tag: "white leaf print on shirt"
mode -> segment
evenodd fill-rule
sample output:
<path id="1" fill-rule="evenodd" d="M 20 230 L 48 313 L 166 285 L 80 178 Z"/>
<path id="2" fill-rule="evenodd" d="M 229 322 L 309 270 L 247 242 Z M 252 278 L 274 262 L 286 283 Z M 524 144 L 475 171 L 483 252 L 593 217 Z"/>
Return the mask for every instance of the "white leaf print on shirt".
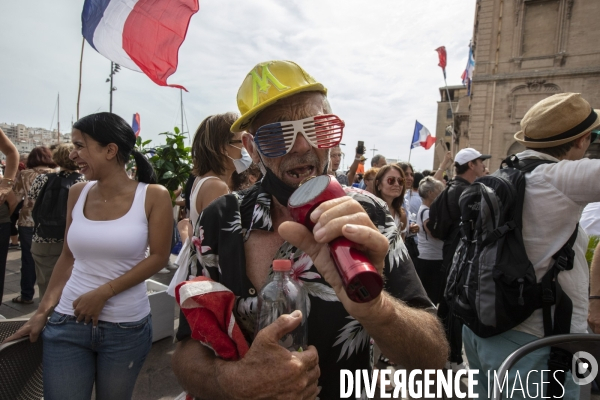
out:
<path id="1" fill-rule="evenodd" d="M 321 283 L 308 281 L 308 279 L 320 279 L 321 277 L 318 273 L 310 271 L 313 263 L 310 257 L 303 252 L 302 255 L 293 263 L 290 278 L 295 280 L 299 285 L 303 287 L 309 295 L 320 298 L 326 301 L 339 301 L 333 289 L 330 287 Z M 310 314 L 311 304 L 310 297 L 307 295 L 306 307 L 307 305 L 307 318 Z"/>
<path id="2" fill-rule="evenodd" d="M 224 228 L 221 230 L 225 231 L 228 231 L 234 233 L 238 231 L 242 231 L 241 215 L 239 210 L 235 212 L 233 220 L 228 222 L 228 223 L 230 227 L 228 228 Z"/>
<path id="3" fill-rule="evenodd" d="M 217 267 L 220 275 L 221 271 L 219 264 L 219 256 L 216 254 L 204 254 L 212 250 L 210 246 L 203 246 L 202 243 L 204 239 L 204 231 L 202 226 L 199 226 L 198 233 L 199 237 L 193 236 L 192 241 L 196 250 L 196 256 L 199 262 L 203 268 L 203 275 L 208 277 L 206 267 Z"/>
<path id="4" fill-rule="evenodd" d="M 386 218 L 385 227 L 378 226 L 378 228 L 383 235 L 389 240 L 389 251 L 388 255 L 390 268 L 390 273 L 394 267 L 399 265 L 401 261 L 407 260 L 409 256 L 406 247 L 396 226 L 391 216 Z"/>
<path id="5" fill-rule="evenodd" d="M 236 296 L 236 307 L 234 307 L 234 313 L 237 322 L 241 324 L 244 329 L 248 332 L 254 333 L 256 326 L 256 322 L 258 303 L 258 299 L 256 296 L 252 297 L 243 298 L 239 296 Z"/>
<path id="6" fill-rule="evenodd" d="M 338 361 L 340 361 L 346 353 L 346 359 L 349 359 L 353 352 L 357 353 L 369 343 L 369 336 L 367 332 L 357 320 L 350 316 L 345 318 L 352 320 L 342 328 L 341 332 L 333 346 L 336 346 L 343 342 L 343 344 Z"/>
<path id="7" fill-rule="evenodd" d="M 262 193 L 257 196 L 257 198 L 251 224 L 251 230 L 257 223 L 257 227 L 269 229 L 270 230 L 272 226 L 272 221 L 270 211 L 271 202 L 270 195 L 266 193 Z"/>

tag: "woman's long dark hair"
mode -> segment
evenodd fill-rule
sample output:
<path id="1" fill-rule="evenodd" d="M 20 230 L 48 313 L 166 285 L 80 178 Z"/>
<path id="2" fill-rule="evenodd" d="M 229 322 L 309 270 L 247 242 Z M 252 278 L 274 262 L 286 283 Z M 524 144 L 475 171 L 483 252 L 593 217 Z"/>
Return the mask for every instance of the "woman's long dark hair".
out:
<path id="1" fill-rule="evenodd" d="M 404 201 L 404 197 L 406 190 L 405 175 L 402 169 L 398 165 L 394 164 L 389 164 L 385 166 L 380 168 L 375 178 L 374 185 L 374 194 L 379 198 L 383 199 L 382 194 L 378 187 L 378 186 L 382 181 L 384 177 L 389 171 L 390 169 L 394 169 L 399 172 L 402 179 L 404 181 L 400 195 L 392 200 L 392 207 L 399 217 L 403 214 L 402 210 L 402 205 Z"/>
<path id="2" fill-rule="evenodd" d="M 138 181 L 140 182 L 152 184 L 156 183 L 156 176 L 152 166 L 145 156 L 134 149 L 136 141 L 135 133 L 129 124 L 116 114 L 105 112 L 100 112 L 86 116 L 78 120 L 72 127 L 89 136 L 102 146 L 106 146 L 112 142 L 118 146 L 117 161 L 123 165 L 127 163 L 132 154 L 136 164 Z"/>

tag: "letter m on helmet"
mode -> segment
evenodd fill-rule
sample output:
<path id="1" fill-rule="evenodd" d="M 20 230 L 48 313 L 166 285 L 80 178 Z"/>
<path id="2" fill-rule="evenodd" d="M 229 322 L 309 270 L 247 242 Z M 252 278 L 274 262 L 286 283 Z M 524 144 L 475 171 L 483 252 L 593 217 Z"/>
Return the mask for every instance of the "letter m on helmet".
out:
<path id="1" fill-rule="evenodd" d="M 274 86 L 280 91 L 285 90 L 291 88 L 283 84 L 272 74 L 268 67 L 267 63 L 264 64 L 260 64 L 256 69 L 251 71 L 253 90 L 253 107 L 259 103 L 258 94 L 259 91 L 266 94 L 271 86 L 269 82 Z M 261 73 L 260 76 L 257 71 L 260 67 Z"/>

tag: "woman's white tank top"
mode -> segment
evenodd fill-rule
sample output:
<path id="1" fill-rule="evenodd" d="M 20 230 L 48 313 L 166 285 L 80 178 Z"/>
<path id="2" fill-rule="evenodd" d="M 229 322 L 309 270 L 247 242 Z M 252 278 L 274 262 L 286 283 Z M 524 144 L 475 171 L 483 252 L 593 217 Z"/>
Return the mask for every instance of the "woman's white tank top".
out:
<path id="1" fill-rule="evenodd" d="M 196 178 L 195 182 L 195 186 L 193 186 L 192 192 L 190 196 L 190 222 L 193 228 L 195 228 L 196 223 L 199 217 L 199 213 L 196 207 L 196 202 L 198 194 L 203 183 L 210 179 L 220 179 L 215 176 L 209 176 L 201 179 Z"/>
<path id="2" fill-rule="evenodd" d="M 138 183 L 131 209 L 123 216 L 115 220 L 105 221 L 94 221 L 86 218 L 83 211 L 88 192 L 97 182 L 88 182 L 82 191 L 72 211 L 72 219 L 67 238 L 70 249 L 75 259 L 72 273 L 63 291 L 56 312 L 73 316 L 73 302 L 80 296 L 100 286 L 125 274 L 144 259 L 148 243 L 148 222 L 145 210 L 145 201 L 148 184 Z M 116 323 L 121 322 L 134 322 L 142 319 L 150 313 L 150 308 L 145 281 L 116 295 L 107 301 L 99 316 L 99 320 Z"/>

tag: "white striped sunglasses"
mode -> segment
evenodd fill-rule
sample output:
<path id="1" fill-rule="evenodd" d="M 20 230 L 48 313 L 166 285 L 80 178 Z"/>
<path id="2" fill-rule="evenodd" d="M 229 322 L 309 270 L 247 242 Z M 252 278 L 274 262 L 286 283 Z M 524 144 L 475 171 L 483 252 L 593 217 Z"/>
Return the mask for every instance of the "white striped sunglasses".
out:
<path id="1" fill-rule="evenodd" d="M 296 140 L 298 134 L 301 133 L 312 146 L 316 148 L 331 148 L 337 146 L 341 141 L 345 124 L 337 115 L 327 114 L 306 118 L 301 120 L 278 122 L 261 126 L 254 135 L 254 140 L 257 145 L 260 152 L 265 156 L 271 158 L 280 157 L 288 153 L 292 148 Z"/>

